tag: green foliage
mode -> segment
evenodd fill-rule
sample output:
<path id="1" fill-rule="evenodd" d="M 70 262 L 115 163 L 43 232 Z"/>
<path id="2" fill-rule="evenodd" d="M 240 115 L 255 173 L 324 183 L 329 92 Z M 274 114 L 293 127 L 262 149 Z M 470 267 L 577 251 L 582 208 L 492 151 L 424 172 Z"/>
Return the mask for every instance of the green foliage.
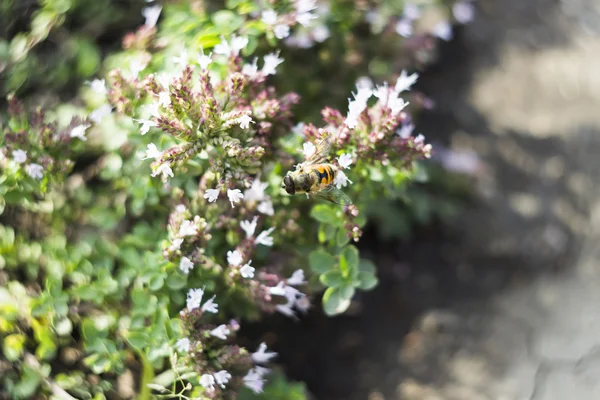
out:
<path id="1" fill-rule="evenodd" d="M 285 310 L 286 295 L 264 295 L 281 285 L 295 293 L 296 313 L 322 294 L 322 305 L 327 315 L 339 315 L 349 307 L 356 290 L 372 290 L 378 283 L 375 263 L 362 257 L 355 245 L 369 219 L 386 238 L 407 237 L 414 225 L 450 217 L 458 205 L 410 184 L 423 176 L 415 160 L 427 152 L 409 140 L 399 153 L 373 143 L 369 134 L 380 132 L 392 137 L 398 120 L 374 121 L 373 127 L 358 129 L 345 141 L 333 144 L 331 162 L 343 154 L 355 156 L 349 175 L 353 183 L 343 189 L 354 202 L 350 207 L 287 196 L 279 189 L 283 175 L 302 159 L 301 146 L 322 133 L 309 123 L 300 134 L 291 132 L 294 122 L 318 120 L 323 105 L 341 108 L 338 136 L 350 132 L 342 125 L 348 97 L 360 72 L 379 77 L 398 73 L 389 69 L 397 48 L 382 47 L 380 55 L 372 44 L 386 42 L 378 33 L 364 31 L 364 11 L 347 2 L 332 1 L 330 12 L 315 19 L 332 34 L 324 44 L 313 39 L 312 49 L 287 47 L 276 37 L 274 27 L 257 18 L 264 6 L 254 1 L 228 0 L 222 10 L 211 2 L 170 2 L 164 5 L 159 27 L 142 27 L 124 36 L 122 51 L 109 45 L 142 22 L 137 4 L 90 0 L 45 0 L 31 13 L 23 15 L 20 2 L 8 1 L 0 4 L 3 31 L 0 40 L 0 75 L 8 107 L 0 116 L 0 296 L 0 331 L 2 355 L 12 366 L 0 379 L 1 396 L 18 399 L 49 395 L 57 386 L 76 398 L 114 398 L 117 376 L 132 374 L 140 400 L 157 395 L 206 398 L 207 388 L 198 383 L 201 376 L 228 369 L 234 375 L 227 394 L 233 396 L 253 364 L 248 350 L 237 346 L 233 337 L 236 324 L 259 319 L 265 311 Z M 305 387 L 276 373 L 269 377 L 261 395 L 242 388 L 239 399 L 306 399 Z M 215 56 L 204 74 L 196 59 L 235 35 L 248 38 L 240 56 L 217 61 Z M 286 61 L 277 68 L 277 75 L 251 80 L 242 71 L 242 63 L 249 65 L 256 56 L 262 68 L 268 52 L 278 52 Z M 193 288 L 206 290 L 203 306 L 214 294 L 219 313 L 189 310 L 185 295 Z M 162 118 L 142 136 L 137 121 L 154 118 L 147 110 L 165 92 L 171 104 L 159 108 Z M 283 2 L 275 8 L 286 24 L 295 25 L 293 2 Z M 108 80 L 108 94 L 98 93 L 82 82 L 98 75 Z M 211 331 L 222 324 L 232 331 L 227 341 L 211 337 Z M 154 164 L 142 158 L 151 143 L 162 151 Z M 171 180 L 149 176 L 165 164 L 175 172 Z M 173 58 L 182 56 L 184 48 L 193 67 L 188 74 Z M 92 121 L 91 114 L 106 105 L 113 110 L 100 121 Z M 251 183 L 266 184 L 259 199 L 250 199 Z M 229 200 L 227 191 L 239 187 L 246 196 L 244 201 Z M 447 180 L 438 179 L 435 184 L 452 193 L 462 191 Z M 191 350 L 178 352 L 174 348 L 182 338 L 190 339 Z M 227 254 L 236 249 L 242 254 L 242 265 L 234 265 Z M 180 234 L 184 221 L 195 225 L 195 234 Z M 259 235 L 268 232 L 275 244 L 257 243 Z M 244 264 L 255 269 L 253 278 L 241 276 Z M 192 271 L 182 271 L 184 256 L 194 264 Z M 258 218 L 252 234 L 241 226 L 241 222 L 251 223 Z M 252 118 L 248 128 L 241 128 L 240 114 Z M 294 25 L 291 31 L 314 36 L 314 32 Z M 207 200 L 208 190 L 218 190 L 218 200 Z M 131 70 L 136 61 L 144 65 L 136 77 Z M 302 103 L 297 106 L 291 89 L 301 94 Z M 75 94 L 72 88 L 79 88 L 74 102 L 59 103 Z M 43 94 L 44 109 L 33 106 Z M 318 123 L 333 131 L 334 122 Z M 26 152 L 25 162 L 14 151 Z M 15 25 L 26 20 L 27 30 Z M 15 92 L 26 100 L 17 103 Z M 210 84 L 210 90 L 197 89 Z"/>

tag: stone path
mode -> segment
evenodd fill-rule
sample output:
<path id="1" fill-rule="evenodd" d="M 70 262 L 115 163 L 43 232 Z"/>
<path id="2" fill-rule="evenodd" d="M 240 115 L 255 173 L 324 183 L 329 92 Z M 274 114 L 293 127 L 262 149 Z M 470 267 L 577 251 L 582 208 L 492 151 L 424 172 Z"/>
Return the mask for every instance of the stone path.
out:
<path id="1" fill-rule="evenodd" d="M 600 17 L 600 1 L 568 1 L 479 0 L 479 19 L 462 31 L 458 47 L 449 45 L 443 57 L 455 57 L 454 65 L 444 66 L 427 78 L 429 92 L 438 103 L 435 119 L 442 115 L 444 128 L 436 135 L 449 134 L 451 147 L 478 151 L 487 171 L 479 178 L 480 203 L 465 214 L 458 236 L 464 239 L 449 250 L 451 260 L 475 282 L 490 265 L 512 282 L 491 295 L 468 300 L 449 299 L 447 303 L 422 315 L 399 349 L 396 373 L 368 397 L 372 399 L 442 400 L 600 400 Z M 443 82 L 454 82 L 450 88 L 437 89 Z"/>

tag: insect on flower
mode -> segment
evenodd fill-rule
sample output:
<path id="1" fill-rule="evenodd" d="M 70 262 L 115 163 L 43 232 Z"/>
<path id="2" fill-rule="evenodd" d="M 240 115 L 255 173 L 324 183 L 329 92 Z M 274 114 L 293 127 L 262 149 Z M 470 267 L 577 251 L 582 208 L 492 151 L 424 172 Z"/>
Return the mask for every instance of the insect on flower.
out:
<path id="1" fill-rule="evenodd" d="M 315 196 L 334 203 L 342 205 L 350 205 L 352 202 L 349 197 L 336 187 L 334 183 L 339 169 L 336 165 L 326 162 L 332 144 L 327 136 L 318 143 L 315 151 L 310 155 L 306 161 L 297 165 L 294 171 L 289 171 L 283 179 L 282 187 L 291 195 L 303 193 L 308 196 Z"/>

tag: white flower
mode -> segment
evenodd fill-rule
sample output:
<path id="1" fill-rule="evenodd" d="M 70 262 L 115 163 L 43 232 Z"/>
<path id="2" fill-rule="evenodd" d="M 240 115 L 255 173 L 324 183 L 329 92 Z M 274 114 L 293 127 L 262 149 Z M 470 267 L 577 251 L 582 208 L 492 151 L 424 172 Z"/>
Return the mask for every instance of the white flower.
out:
<path id="1" fill-rule="evenodd" d="M 409 102 L 404 101 L 404 99 L 394 96 L 392 96 L 388 98 L 387 106 L 391 109 L 393 117 L 399 114 L 404 108 L 408 106 Z"/>
<path id="2" fill-rule="evenodd" d="M 275 75 L 276 71 L 276 67 L 284 61 L 281 57 L 280 59 L 277 53 L 271 53 L 264 56 L 264 64 L 261 71 L 265 75 Z"/>
<path id="3" fill-rule="evenodd" d="M 280 281 L 276 286 L 270 287 L 268 289 L 270 294 L 273 295 L 285 296 L 285 285 L 283 281 Z"/>
<path id="4" fill-rule="evenodd" d="M 299 136 L 303 135 L 305 124 L 302 122 L 300 122 L 293 127 L 292 126 L 292 131 L 295 135 L 299 135 Z"/>
<path id="5" fill-rule="evenodd" d="M 310 12 L 298 12 L 296 16 L 296 21 L 300 24 L 305 27 L 308 27 L 313 19 L 316 19 L 317 17 L 316 15 Z"/>
<path id="6" fill-rule="evenodd" d="M 295 305 L 297 309 L 304 313 L 306 313 L 310 307 L 311 305 L 308 296 L 303 296 L 296 300 Z"/>
<path id="7" fill-rule="evenodd" d="M 443 40 L 448 41 L 452 39 L 453 35 L 452 28 L 451 24 L 447 21 L 442 21 L 434 26 L 432 32 L 433 35 L 438 37 Z"/>
<path id="8" fill-rule="evenodd" d="M 214 53 L 227 56 L 237 56 L 242 49 L 245 48 L 248 43 L 248 38 L 244 37 L 236 37 L 236 35 L 232 35 L 230 43 L 228 43 L 222 35 L 221 38 L 221 42 L 214 47 Z"/>
<path id="9" fill-rule="evenodd" d="M 175 177 L 174 176 L 173 172 L 170 166 L 170 162 L 164 162 L 163 164 L 159 165 L 156 169 L 151 175 L 152 177 L 156 177 L 157 175 L 162 174 L 163 178 L 171 177 Z"/>
<path id="10" fill-rule="evenodd" d="M 322 24 L 317 26 L 312 29 L 312 34 L 315 41 L 320 43 L 323 42 L 330 37 L 330 32 L 327 26 Z"/>
<path id="11" fill-rule="evenodd" d="M 206 199 L 211 203 L 216 201 L 220 193 L 220 190 L 218 189 L 207 189 L 204 195 L 202 196 Z"/>
<path id="12" fill-rule="evenodd" d="M 212 63 L 212 58 L 211 60 L 212 54 L 213 53 L 211 53 L 207 55 L 204 54 L 203 49 L 201 49 L 201 54 L 198 59 L 198 63 L 203 71 L 207 69 L 209 64 Z"/>
<path id="13" fill-rule="evenodd" d="M 304 13 L 312 11 L 316 9 L 317 7 L 316 0 L 297 0 L 296 3 L 296 11 L 299 13 Z"/>
<path id="14" fill-rule="evenodd" d="M 107 90 L 104 79 L 95 79 L 90 82 L 90 86 L 93 91 L 100 94 L 106 94 Z"/>
<path id="15" fill-rule="evenodd" d="M 129 68 L 132 75 L 135 79 L 139 74 L 139 73 L 145 69 L 146 65 L 141 60 L 137 59 L 134 59 L 129 62 Z"/>
<path id="16" fill-rule="evenodd" d="M 396 132 L 401 138 L 405 139 L 409 138 L 412 134 L 414 130 L 415 126 L 411 123 L 406 123 L 408 124 L 403 124 L 400 129 L 399 128 Z"/>
<path id="17" fill-rule="evenodd" d="M 215 386 L 215 378 L 210 374 L 203 374 L 200 378 L 199 382 L 201 386 L 205 388 L 208 392 L 213 392 L 215 389 L 214 384 Z"/>
<path id="18" fill-rule="evenodd" d="M 156 80 L 160 83 L 162 87 L 167 88 L 171 85 L 170 84 L 171 76 L 168 74 L 164 72 L 161 73 L 156 75 Z"/>
<path id="19" fill-rule="evenodd" d="M 467 1 L 461 1 L 454 4 L 452 10 L 454 16 L 457 22 L 464 24 L 468 23 L 472 21 L 474 17 L 475 11 L 473 4 Z"/>
<path id="20" fill-rule="evenodd" d="M 162 108 L 167 108 L 171 103 L 170 93 L 165 91 L 164 92 L 160 92 L 158 95 L 159 97 L 158 101 L 158 105 L 164 107 Z"/>
<path id="21" fill-rule="evenodd" d="M 250 123 L 252 123 L 254 122 L 250 116 L 246 115 L 243 116 L 238 118 L 237 121 L 242 129 L 247 129 L 250 127 Z"/>
<path id="22" fill-rule="evenodd" d="M 416 136 L 413 143 L 420 144 L 424 143 L 425 138 L 424 135 L 420 134 Z"/>
<path id="23" fill-rule="evenodd" d="M 354 182 L 350 181 L 342 170 L 338 170 L 334 179 L 334 185 L 339 189 L 346 186 L 348 182 L 352 183 Z"/>
<path id="24" fill-rule="evenodd" d="M 273 358 L 277 356 L 277 352 L 266 352 L 267 348 L 266 343 L 262 342 L 259 346 L 256 352 L 251 355 L 252 359 L 255 363 L 259 364 L 263 364 L 268 362 Z"/>
<path id="25" fill-rule="evenodd" d="M 264 191 L 268 187 L 268 183 L 262 183 L 257 177 L 253 182 L 250 189 L 246 190 L 244 194 L 244 198 L 248 201 L 262 201 L 265 197 Z"/>
<path id="26" fill-rule="evenodd" d="M 186 49 L 182 48 L 180 52 L 179 56 L 174 56 L 172 59 L 175 64 L 178 64 L 182 66 L 186 66 L 189 62 L 188 54 Z"/>
<path id="27" fill-rule="evenodd" d="M 395 30 L 397 34 L 406 38 L 412 37 L 413 33 L 412 21 L 406 18 L 402 18 L 397 22 L 395 26 Z"/>
<path id="28" fill-rule="evenodd" d="M 273 28 L 273 32 L 276 38 L 280 39 L 284 39 L 290 36 L 290 28 L 288 25 L 282 24 L 278 24 Z"/>
<path id="29" fill-rule="evenodd" d="M 204 294 L 204 290 L 199 288 L 197 289 L 190 289 L 187 294 L 186 302 L 186 306 L 189 311 L 191 311 L 199 307 L 202 301 L 202 298 Z"/>
<path id="30" fill-rule="evenodd" d="M 215 301 L 214 303 L 215 296 L 214 296 L 204 303 L 201 309 L 205 312 L 216 313 L 218 312 L 218 305 Z"/>
<path id="31" fill-rule="evenodd" d="M 360 87 L 354 95 L 354 100 L 349 100 L 348 113 L 345 122 L 350 129 L 354 129 L 358 123 L 358 119 L 360 115 L 364 110 L 367 106 L 367 102 L 369 98 L 373 95 L 373 91 L 371 89 L 364 87 Z"/>
<path id="32" fill-rule="evenodd" d="M 417 80 L 419 75 L 416 72 L 408 76 L 406 70 L 402 70 L 400 76 L 397 80 L 395 86 L 395 90 L 398 94 L 404 91 L 407 91 L 411 89 L 412 85 L 414 85 Z"/>
<path id="33" fill-rule="evenodd" d="M 225 388 L 225 384 L 227 384 L 231 378 L 232 376 L 229 372 L 225 370 L 222 370 L 214 374 L 214 379 L 215 377 L 216 382 L 221 388 Z"/>
<path id="34" fill-rule="evenodd" d="M 304 271 L 301 269 L 297 269 L 287 281 L 287 285 L 293 285 L 291 286 L 304 284 L 306 283 L 304 275 Z"/>
<path id="35" fill-rule="evenodd" d="M 229 264 L 235 267 L 239 266 L 243 262 L 243 258 L 241 252 L 237 250 L 233 250 L 235 251 L 228 251 L 227 254 L 227 260 Z"/>
<path id="36" fill-rule="evenodd" d="M 28 164 L 25 168 L 26 173 L 31 177 L 35 179 L 42 179 L 44 174 L 43 172 L 44 168 L 40 165 L 35 163 L 30 163 L 32 164 Z"/>
<path id="37" fill-rule="evenodd" d="M 245 220 L 240 222 L 240 226 L 245 232 L 247 237 L 252 237 L 254 234 L 257 224 L 258 217 L 256 215 L 252 220 L 252 221 Z"/>
<path id="38" fill-rule="evenodd" d="M 174 250 L 179 250 L 181 245 L 182 244 L 184 239 L 180 238 L 177 238 L 172 240 L 171 246 L 173 249 Z"/>
<path id="39" fill-rule="evenodd" d="M 272 246 L 274 242 L 272 237 L 270 235 L 276 227 L 272 227 L 262 232 L 256 237 L 255 241 L 257 244 L 261 244 L 267 246 Z"/>
<path id="40" fill-rule="evenodd" d="M 359 78 L 358 78 L 356 82 L 356 87 L 359 89 L 363 88 L 368 89 L 372 89 L 374 85 L 373 84 L 372 80 L 368 77 L 367 76 L 363 76 Z"/>
<path id="41" fill-rule="evenodd" d="M 352 155 L 348 154 L 342 154 L 341 156 L 337 158 L 340 166 L 341 167 L 348 170 L 353 161 L 352 159 Z"/>
<path id="42" fill-rule="evenodd" d="M 266 215 L 273 216 L 274 214 L 274 210 L 272 201 L 269 199 L 263 201 L 258 205 L 257 210 L 261 213 Z"/>
<path id="43" fill-rule="evenodd" d="M 406 3 L 403 12 L 405 18 L 412 20 L 418 19 L 421 15 L 421 11 L 420 11 L 418 6 L 414 4 L 408 3 Z"/>
<path id="44" fill-rule="evenodd" d="M 243 278 L 250 279 L 254 277 L 254 274 L 255 268 L 251 266 L 252 259 L 249 262 L 240 268 L 240 273 Z"/>
<path id="45" fill-rule="evenodd" d="M 142 159 L 147 159 L 151 158 L 154 159 L 158 159 L 162 156 L 162 152 L 158 150 L 155 144 L 151 143 L 147 145 L 147 147 L 146 156 Z"/>
<path id="46" fill-rule="evenodd" d="M 12 156 L 14 161 L 19 164 L 21 164 L 25 162 L 27 158 L 27 153 L 24 151 L 19 149 L 12 151 Z"/>
<path id="47" fill-rule="evenodd" d="M 157 5 L 151 7 L 147 7 L 142 10 L 142 14 L 145 19 L 145 21 L 144 25 L 149 26 L 147 27 L 152 27 L 156 26 L 156 24 L 160 15 L 163 6 Z"/>
<path id="48" fill-rule="evenodd" d="M 148 132 L 151 127 L 156 127 L 159 125 L 155 122 L 150 120 L 144 119 L 135 119 L 133 120 L 143 125 L 140 129 L 141 134 L 144 135 Z"/>
<path id="49" fill-rule="evenodd" d="M 246 75 L 252 78 L 256 77 L 258 73 L 258 68 L 257 64 L 258 58 L 254 58 L 253 63 L 251 64 L 245 64 L 242 68 L 242 74 Z"/>
<path id="50" fill-rule="evenodd" d="M 187 209 L 185 205 L 183 204 L 179 204 L 175 207 L 175 211 L 178 213 L 184 213 Z"/>
<path id="51" fill-rule="evenodd" d="M 190 273 L 188 272 L 194 268 L 194 265 L 188 257 L 182 257 L 181 261 L 180 262 L 179 268 L 183 273 L 188 274 Z"/>
<path id="52" fill-rule="evenodd" d="M 70 132 L 70 137 L 73 138 L 78 138 L 83 141 L 86 141 L 87 139 L 85 135 L 85 133 L 86 129 L 90 127 L 92 125 L 86 124 L 82 124 L 73 128 Z"/>
<path id="53" fill-rule="evenodd" d="M 277 20 L 277 13 L 273 10 L 263 10 L 261 14 L 261 19 L 265 24 L 270 25 L 275 25 L 275 24 Z"/>
<path id="54" fill-rule="evenodd" d="M 177 351 L 181 353 L 184 352 L 188 352 L 190 348 L 190 340 L 187 338 L 181 338 L 183 339 L 179 339 L 175 344 L 175 347 Z"/>
<path id="55" fill-rule="evenodd" d="M 244 384 L 247 387 L 251 390 L 256 394 L 262 393 L 265 380 L 263 379 L 261 374 L 255 369 L 251 369 L 243 378 Z"/>
<path id="56" fill-rule="evenodd" d="M 111 114 L 112 108 L 109 104 L 103 104 L 94 110 L 90 113 L 89 118 L 92 121 L 97 124 L 101 122 L 103 118 Z"/>
<path id="57" fill-rule="evenodd" d="M 220 325 L 216 328 L 210 331 L 210 335 L 211 335 L 218 338 L 222 340 L 226 340 L 227 336 L 230 332 L 226 325 L 222 324 L 223 325 Z"/>
<path id="58" fill-rule="evenodd" d="M 227 189 L 227 195 L 231 203 L 232 208 L 234 208 L 234 203 L 238 202 L 245 197 L 239 189 Z"/>
<path id="59" fill-rule="evenodd" d="M 308 142 L 303 144 L 303 149 L 302 151 L 306 159 L 310 158 L 316 152 L 316 148 L 314 144 L 310 142 Z"/>
<path id="60" fill-rule="evenodd" d="M 275 307 L 277 311 L 278 311 L 284 315 L 292 318 L 296 318 L 296 314 L 292 308 L 293 303 L 287 302 L 289 303 L 287 303 L 283 305 L 276 305 Z"/>
<path id="61" fill-rule="evenodd" d="M 193 236 L 197 234 L 197 227 L 193 222 L 188 220 L 185 220 L 181 223 L 179 231 L 179 236 Z"/>

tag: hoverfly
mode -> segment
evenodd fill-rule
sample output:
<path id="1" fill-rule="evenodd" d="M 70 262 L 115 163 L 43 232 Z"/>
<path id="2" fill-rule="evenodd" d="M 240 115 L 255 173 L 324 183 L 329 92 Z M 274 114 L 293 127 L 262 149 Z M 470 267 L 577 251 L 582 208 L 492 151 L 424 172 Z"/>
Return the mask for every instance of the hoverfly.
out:
<path id="1" fill-rule="evenodd" d="M 288 171 L 282 182 L 282 186 L 289 195 L 306 193 L 307 197 L 312 195 L 337 204 L 344 205 L 348 205 L 352 204 L 350 198 L 334 185 L 335 177 L 338 171 L 338 166 L 326 162 L 331 146 L 330 140 L 326 137 L 319 142 L 313 155 L 306 161 L 297 165 L 293 171 Z"/>

